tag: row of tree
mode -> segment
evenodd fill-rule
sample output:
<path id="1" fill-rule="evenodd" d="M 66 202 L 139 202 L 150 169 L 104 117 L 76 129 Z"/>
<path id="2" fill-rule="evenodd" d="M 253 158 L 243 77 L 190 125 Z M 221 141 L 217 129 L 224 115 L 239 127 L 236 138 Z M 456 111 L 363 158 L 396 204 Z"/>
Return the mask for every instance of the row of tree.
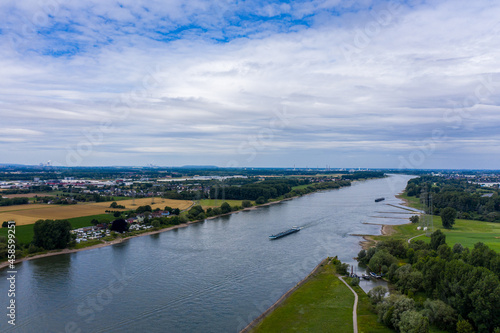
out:
<path id="1" fill-rule="evenodd" d="M 230 186 L 212 187 L 210 190 L 210 198 L 215 199 L 244 200 L 249 200 L 254 201 L 261 197 L 262 197 L 266 200 L 284 195 L 288 193 L 292 190 L 292 187 L 301 184 L 300 180 L 292 179 L 273 179 L 271 180 L 265 180 L 257 183 L 247 184 L 240 186 Z"/>
<path id="2" fill-rule="evenodd" d="M 409 181 L 405 190 L 408 196 L 414 196 L 420 198 L 422 203 L 427 204 L 432 196 L 433 213 L 439 215 L 443 209 L 450 207 L 457 211 L 459 218 L 480 220 L 494 222 L 500 222 L 500 196 L 498 190 L 490 189 L 489 195 L 478 185 L 465 180 L 450 179 L 434 176 L 422 176 Z"/>
<path id="3" fill-rule="evenodd" d="M 27 204 L 29 203 L 29 199 L 27 198 L 21 197 L 23 198 L 2 198 L 0 195 L 0 206 L 7 206 L 18 205 Z"/>

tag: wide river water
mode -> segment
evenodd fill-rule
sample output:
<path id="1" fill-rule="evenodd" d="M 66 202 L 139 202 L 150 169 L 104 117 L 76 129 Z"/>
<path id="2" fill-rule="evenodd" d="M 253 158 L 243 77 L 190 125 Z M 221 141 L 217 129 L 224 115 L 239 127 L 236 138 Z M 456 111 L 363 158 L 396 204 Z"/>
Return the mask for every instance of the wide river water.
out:
<path id="1" fill-rule="evenodd" d="M 403 190 L 411 176 L 393 175 L 387 178 L 353 183 L 351 187 L 316 193 L 280 203 L 211 220 L 155 235 L 134 238 L 113 246 L 28 261 L 17 264 L 16 289 L 16 327 L 7 324 L 8 289 L 7 270 L 0 271 L 0 303 L 4 313 L 0 318 L 0 332 L 238 332 L 308 274 L 326 256 L 337 256 L 344 262 L 355 264 L 354 258 L 359 251 L 361 238 L 352 234 L 380 234 L 380 224 L 406 224 L 411 213 L 397 206 L 402 202 L 394 197 Z M 302 231 L 271 242 L 267 236 L 287 229 L 293 226 L 304 226 Z M 385 201 L 375 203 L 374 198 L 385 197 Z"/>

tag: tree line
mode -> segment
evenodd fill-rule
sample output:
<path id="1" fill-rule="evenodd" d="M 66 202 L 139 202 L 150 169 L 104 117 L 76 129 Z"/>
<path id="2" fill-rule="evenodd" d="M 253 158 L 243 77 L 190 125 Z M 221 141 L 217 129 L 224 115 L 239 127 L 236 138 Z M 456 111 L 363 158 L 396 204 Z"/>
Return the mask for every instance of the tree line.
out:
<path id="1" fill-rule="evenodd" d="M 272 179 L 266 180 L 257 183 L 247 184 L 239 186 L 230 186 L 212 187 L 210 190 L 210 198 L 213 199 L 246 200 L 250 200 L 254 201 L 261 197 L 263 197 L 266 201 L 272 198 L 275 198 L 284 195 L 292 190 L 292 187 L 304 183 L 299 180 L 293 179 Z"/>
<path id="2" fill-rule="evenodd" d="M 7 206 L 18 205 L 27 204 L 29 203 L 29 199 L 27 198 L 1 198 L 0 196 L 0 206 Z"/>
<path id="3" fill-rule="evenodd" d="M 421 202 L 425 204 L 429 203 L 432 195 L 433 214 L 440 215 L 441 211 L 448 207 L 452 208 L 457 211 L 457 218 L 470 219 L 493 222 L 500 222 L 500 196 L 498 190 L 490 189 L 488 190 L 491 196 L 483 196 L 487 193 L 479 185 L 471 183 L 467 180 L 447 179 L 436 176 L 423 176 L 409 180 L 405 190 L 406 195 L 420 198 Z"/>

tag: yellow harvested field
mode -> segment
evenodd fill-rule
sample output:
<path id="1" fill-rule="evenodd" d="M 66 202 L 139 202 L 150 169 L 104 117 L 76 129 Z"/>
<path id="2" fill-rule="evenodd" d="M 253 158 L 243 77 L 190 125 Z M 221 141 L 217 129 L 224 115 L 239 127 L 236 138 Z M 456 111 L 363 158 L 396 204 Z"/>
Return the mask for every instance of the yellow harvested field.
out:
<path id="1" fill-rule="evenodd" d="M 5 212 L 13 211 L 28 210 L 35 209 L 53 207 L 45 204 L 25 204 L 27 205 L 22 205 L 4 206 L 0 206 L 0 213 Z"/>
<path id="2" fill-rule="evenodd" d="M 101 214 L 105 214 L 107 208 L 91 206 L 93 204 L 80 204 L 76 205 L 57 206 L 49 205 L 43 205 L 43 208 L 36 208 L 0 213 L 0 221 L 15 220 L 17 225 L 33 224 L 40 219 L 63 219 Z"/>
<path id="3" fill-rule="evenodd" d="M 140 206 L 150 205 L 153 210 L 157 208 L 164 209 L 165 205 L 174 208 L 178 208 L 182 210 L 189 208 L 194 203 L 189 200 L 174 200 L 170 199 L 154 198 L 154 204 L 152 204 L 152 198 L 140 198 L 135 200 L 135 205 L 133 205 L 134 201 L 133 199 L 127 200 L 123 200 L 117 201 L 118 206 L 119 205 L 125 206 L 127 210 L 134 209 Z M 92 205 L 104 207 L 109 208 L 111 202 L 102 202 L 98 203 L 93 203 Z"/>
<path id="4" fill-rule="evenodd" d="M 118 210 L 109 208 L 111 202 L 101 202 L 99 203 L 90 203 L 60 206 L 35 204 L 0 207 L 0 222 L 12 220 L 16 221 L 16 225 L 23 225 L 32 224 L 41 219 L 63 219 L 94 215 L 105 214 L 107 210 Z M 140 206 L 149 205 L 154 209 L 158 208 L 163 209 L 166 205 L 174 208 L 178 208 L 182 210 L 190 207 L 194 202 L 187 200 L 174 200 L 155 198 L 155 204 L 151 206 L 151 198 L 147 199 L 135 199 L 135 206 L 132 205 L 133 200 L 118 201 L 117 203 L 125 206 L 127 210 L 135 209 Z"/>

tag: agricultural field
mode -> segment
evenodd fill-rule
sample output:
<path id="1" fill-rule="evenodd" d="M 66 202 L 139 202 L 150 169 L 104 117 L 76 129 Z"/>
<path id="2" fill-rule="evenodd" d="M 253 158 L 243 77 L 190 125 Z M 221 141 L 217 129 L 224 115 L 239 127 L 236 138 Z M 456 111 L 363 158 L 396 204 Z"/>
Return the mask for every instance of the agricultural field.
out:
<path id="1" fill-rule="evenodd" d="M 109 208 L 111 202 L 100 202 L 98 203 L 85 203 L 74 205 L 56 205 L 34 204 L 0 207 L 0 223 L 4 221 L 15 220 L 17 226 L 33 224 L 40 219 L 66 219 L 104 214 L 106 210 L 119 210 L 123 211 L 123 209 L 113 209 Z M 119 204 L 125 206 L 128 211 L 144 205 L 151 205 L 154 210 L 158 208 L 162 209 L 166 206 L 183 210 L 189 208 L 193 203 L 188 200 L 174 200 L 155 198 L 155 205 L 151 204 L 152 198 L 135 199 L 135 206 L 132 205 L 133 200 L 127 200 L 119 201 Z"/>
<path id="2" fill-rule="evenodd" d="M 49 205 L 41 204 L 26 204 L 24 205 L 20 205 L 4 206 L 0 206 L 0 214 L 4 212 L 9 212 L 26 210 L 43 208 L 47 208 L 48 206 Z"/>
<path id="3" fill-rule="evenodd" d="M 219 207 L 225 202 L 226 202 L 231 206 L 242 206 L 242 201 L 244 200 L 234 200 L 206 199 L 202 199 L 204 200 L 199 200 L 198 204 L 202 206 L 205 209 L 210 208 Z M 256 202 L 252 202 L 253 205 Z"/>
<path id="4" fill-rule="evenodd" d="M 127 210 L 135 209 L 140 206 L 150 205 L 153 210 L 158 208 L 163 210 L 166 205 L 173 208 L 178 208 L 181 210 L 185 210 L 193 205 L 193 201 L 189 200 L 178 200 L 159 198 L 154 198 L 154 204 L 152 204 L 153 200 L 152 198 L 140 198 L 136 199 L 132 199 L 116 201 L 120 205 L 125 206 Z M 91 205 L 98 207 L 103 207 L 109 209 L 111 202 L 100 202 L 98 203 L 92 203 Z"/>

